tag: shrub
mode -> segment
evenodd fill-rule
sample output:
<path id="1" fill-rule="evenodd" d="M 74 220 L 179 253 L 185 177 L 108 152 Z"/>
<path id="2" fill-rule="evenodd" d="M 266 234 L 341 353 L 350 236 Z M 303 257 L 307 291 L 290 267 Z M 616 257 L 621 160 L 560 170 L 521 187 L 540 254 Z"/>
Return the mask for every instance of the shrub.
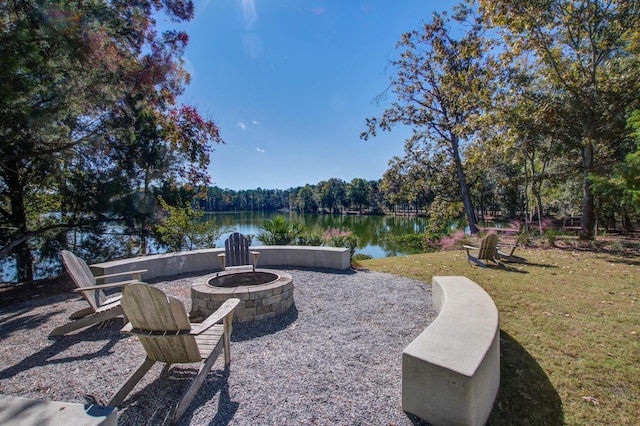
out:
<path id="1" fill-rule="evenodd" d="M 223 234 L 225 230 L 210 223 L 195 220 L 202 217 L 204 213 L 202 211 L 193 209 L 189 203 L 185 203 L 181 206 L 172 206 L 168 204 L 160 197 L 161 210 L 158 214 L 157 224 L 152 227 L 157 245 L 166 249 L 171 252 L 176 252 L 186 249 L 191 250 L 200 248 L 215 247 L 215 241 Z"/>
<path id="2" fill-rule="evenodd" d="M 324 241 L 328 243 L 332 247 L 342 247 L 350 249 L 350 256 L 352 260 L 359 243 L 359 238 L 349 230 L 345 230 L 341 229 L 328 227 L 325 231 L 323 235 Z"/>
<path id="3" fill-rule="evenodd" d="M 419 234 L 407 234 L 399 236 L 390 236 L 389 239 L 391 243 L 399 247 L 407 249 L 416 250 L 423 250 L 424 237 Z"/>
<path id="4" fill-rule="evenodd" d="M 470 244 L 470 237 L 463 232 L 465 231 L 459 230 L 450 235 L 442 236 L 439 240 L 439 245 L 442 251 L 449 251 L 462 249 L 464 244 Z"/>
<path id="5" fill-rule="evenodd" d="M 288 245 L 295 244 L 298 240 L 298 238 L 306 232 L 306 228 L 302 224 L 289 221 L 283 216 L 275 216 L 275 217 L 264 222 L 260 227 L 261 231 L 257 234 L 257 239 L 265 245 Z"/>
<path id="6" fill-rule="evenodd" d="M 352 261 L 355 262 L 363 260 L 368 260 L 373 258 L 371 257 L 373 256 L 362 253 L 356 253 L 358 254 L 354 254 L 352 258 Z"/>
<path id="7" fill-rule="evenodd" d="M 324 242 L 323 236 L 318 233 L 312 233 L 308 232 L 302 234 L 298 236 L 296 244 L 298 245 L 315 246 L 321 246 Z"/>

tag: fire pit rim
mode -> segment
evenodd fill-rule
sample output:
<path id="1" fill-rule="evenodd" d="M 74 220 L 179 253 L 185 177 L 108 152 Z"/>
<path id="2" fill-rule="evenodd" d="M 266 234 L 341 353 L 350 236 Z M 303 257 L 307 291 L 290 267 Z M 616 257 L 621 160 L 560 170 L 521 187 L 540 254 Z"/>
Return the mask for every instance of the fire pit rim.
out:
<path id="1" fill-rule="evenodd" d="M 210 287 L 217 289 L 222 289 L 231 288 L 231 289 L 243 287 L 252 288 L 259 288 L 264 285 L 279 282 L 283 273 L 284 272 L 268 269 L 256 268 L 255 271 L 251 270 L 230 270 L 220 271 L 214 274 L 208 275 L 206 278 L 205 284 Z M 243 284 L 232 286 L 220 286 L 211 284 L 211 281 L 230 276 L 247 275 L 252 274 L 271 275 L 274 279 L 256 284 Z"/>

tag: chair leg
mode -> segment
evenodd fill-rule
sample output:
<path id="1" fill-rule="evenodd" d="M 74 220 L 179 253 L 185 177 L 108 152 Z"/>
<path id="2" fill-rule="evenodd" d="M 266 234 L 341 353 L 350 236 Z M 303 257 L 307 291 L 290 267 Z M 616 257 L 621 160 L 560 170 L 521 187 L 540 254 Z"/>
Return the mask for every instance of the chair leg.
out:
<path id="1" fill-rule="evenodd" d="M 152 360 L 147 356 L 144 361 L 129 377 L 125 382 L 114 394 L 109 401 L 107 405 L 118 407 L 122 402 L 135 386 L 148 371 L 153 365 L 156 361 Z"/>
<path id="2" fill-rule="evenodd" d="M 229 365 L 231 362 L 231 354 L 230 347 L 231 343 L 230 338 L 232 332 L 232 328 L 233 318 L 234 313 L 232 310 L 223 320 L 223 337 L 222 337 L 224 348 L 224 361 L 225 365 Z"/>
<path id="3" fill-rule="evenodd" d="M 472 256 L 468 256 L 468 260 L 472 261 L 479 266 L 483 268 L 486 268 L 486 264 L 482 262 L 478 259 Z"/>
<path id="4" fill-rule="evenodd" d="M 175 424 L 180 417 L 182 416 L 189 406 L 203 382 L 222 350 L 222 340 L 216 346 L 209 356 L 201 366 L 196 376 L 191 383 L 188 388 L 183 394 L 175 409 L 170 421 L 171 424 Z"/>
<path id="5" fill-rule="evenodd" d="M 101 322 L 123 315 L 123 309 L 119 306 L 111 309 L 93 314 L 57 327 L 49 334 L 49 337 L 64 335 L 70 332 Z"/>
<path id="6" fill-rule="evenodd" d="M 69 316 L 69 319 L 74 320 L 76 320 L 87 316 L 95 312 L 93 308 L 91 307 L 87 307 L 76 312 Z"/>

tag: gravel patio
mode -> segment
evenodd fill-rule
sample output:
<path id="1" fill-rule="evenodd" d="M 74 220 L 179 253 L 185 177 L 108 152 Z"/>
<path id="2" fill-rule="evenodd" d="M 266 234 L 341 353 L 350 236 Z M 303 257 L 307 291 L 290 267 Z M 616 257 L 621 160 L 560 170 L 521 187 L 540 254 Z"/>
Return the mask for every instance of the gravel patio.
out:
<path id="1" fill-rule="evenodd" d="M 359 270 L 342 271 L 294 268 L 282 268 L 293 275 L 295 307 L 279 317 L 252 323 L 234 325 L 231 348 L 233 362 L 225 371 L 222 358 L 218 360 L 179 425 L 273 425 L 302 424 L 359 425 L 421 425 L 420 420 L 401 410 L 401 352 L 435 317 L 429 284 L 385 273 Z M 83 402 L 83 394 L 91 394 L 105 400 L 144 358 L 144 350 L 136 338 L 118 333 L 123 323 L 119 319 L 94 326 L 60 338 L 50 339 L 46 336 L 56 326 L 65 322 L 69 314 L 87 305 L 79 296 L 70 293 L 37 299 L 0 308 L 0 393 L 46 400 Z M 197 371 L 197 364 L 175 365 L 168 370 L 157 363 L 119 408 L 119 425 L 163 424 L 184 389 Z M 191 308 L 190 285 L 195 276 L 178 276 L 149 282 L 185 302 L 187 311 Z"/>

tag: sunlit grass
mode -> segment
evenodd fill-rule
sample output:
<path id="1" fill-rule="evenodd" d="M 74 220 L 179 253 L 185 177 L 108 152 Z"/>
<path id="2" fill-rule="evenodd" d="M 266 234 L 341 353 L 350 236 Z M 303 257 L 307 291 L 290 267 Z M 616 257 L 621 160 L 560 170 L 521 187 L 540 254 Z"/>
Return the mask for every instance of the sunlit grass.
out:
<path id="1" fill-rule="evenodd" d="M 510 264 L 511 271 L 494 268 L 485 269 L 468 265 L 463 251 L 442 252 L 360 261 L 362 267 L 410 277 L 429 282 L 434 275 L 464 275 L 476 282 L 490 294 L 499 310 L 501 334 L 501 387 L 489 424 L 640 424 L 640 308 L 638 298 L 640 290 L 640 258 L 585 251 L 555 250 L 518 250 L 516 254 L 527 259 L 527 264 Z"/>

